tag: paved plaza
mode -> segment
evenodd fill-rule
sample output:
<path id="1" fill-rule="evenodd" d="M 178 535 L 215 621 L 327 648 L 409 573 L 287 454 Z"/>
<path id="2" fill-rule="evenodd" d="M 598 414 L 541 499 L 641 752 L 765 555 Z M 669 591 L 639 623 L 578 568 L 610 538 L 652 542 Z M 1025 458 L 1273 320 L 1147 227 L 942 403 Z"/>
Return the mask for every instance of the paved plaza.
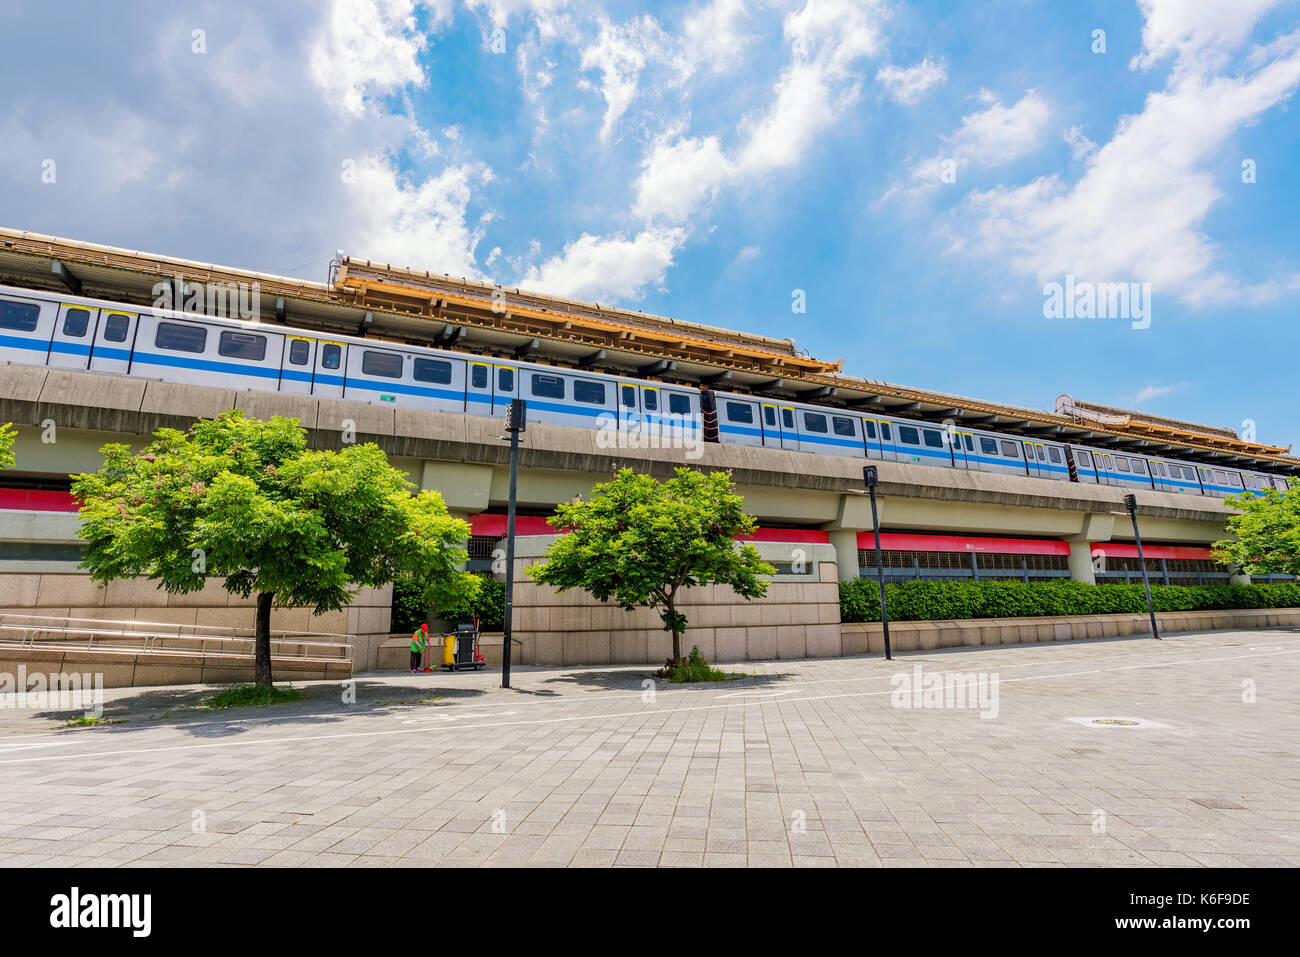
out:
<path id="1" fill-rule="evenodd" d="M 303 702 L 267 709 L 207 713 L 198 706 L 210 687 L 105 691 L 107 726 L 63 727 L 68 714 L 6 708 L 0 719 L 0 865 L 575 866 L 879 866 L 1300 865 L 1300 733 L 1297 729 L 1300 631 L 1243 631 L 929 652 L 726 666 L 751 676 L 731 683 L 682 687 L 649 682 L 649 667 L 514 669 L 512 690 L 501 690 L 499 673 L 359 676 L 352 704 L 337 683 L 312 683 Z"/>

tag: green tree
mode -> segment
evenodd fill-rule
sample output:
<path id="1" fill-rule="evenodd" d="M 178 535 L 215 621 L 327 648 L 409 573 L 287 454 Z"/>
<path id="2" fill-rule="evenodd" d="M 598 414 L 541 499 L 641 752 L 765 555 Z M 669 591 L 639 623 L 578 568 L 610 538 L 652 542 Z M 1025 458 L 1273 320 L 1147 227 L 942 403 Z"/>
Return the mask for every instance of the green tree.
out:
<path id="1" fill-rule="evenodd" d="M 762 561 L 756 548 L 736 542 L 735 535 L 753 534 L 755 520 L 743 512 L 743 500 L 733 489 L 729 474 L 717 472 L 708 475 L 686 468 L 677 468 L 675 477 L 662 482 L 628 469 L 620 470 L 612 481 L 596 485 L 589 500 L 559 505 L 549 524 L 567 532 L 550 546 L 543 562 L 528 569 L 532 578 L 561 592 L 577 586 L 603 602 L 612 600 L 627 611 L 639 606 L 658 608 L 666 630 L 672 633 L 674 659 L 681 657 L 681 638 L 688 620 L 675 608 L 680 590 L 702 585 L 725 584 L 747 600 L 765 595 L 768 583 L 758 576 L 775 574 L 776 569 Z"/>
<path id="2" fill-rule="evenodd" d="M 145 575 L 171 594 L 200 590 L 208 576 L 224 576 L 225 589 L 244 598 L 256 592 L 255 673 L 258 686 L 271 686 L 270 623 L 272 606 L 311 606 L 317 614 L 349 605 L 358 586 L 380 586 L 402 576 L 424 582 L 430 604 L 468 599 L 478 590 L 477 579 L 456 569 L 465 561 L 469 524 L 451 517 L 437 491 L 412 492 L 414 488 L 374 444 L 352 445 L 339 452 L 306 450 L 306 432 L 294 418 L 277 417 L 259 422 L 231 409 L 215 419 L 196 422 L 188 432 L 160 429 L 151 444 L 136 454 L 124 443 L 104 446 L 104 463 L 98 472 L 74 476 L 73 495 L 82 502 L 80 535 L 89 543 L 83 566 L 97 582 Z"/>
<path id="3" fill-rule="evenodd" d="M 0 425 L 0 469 L 12 468 L 15 464 L 15 458 L 12 448 L 17 434 L 12 428 L 12 423 Z"/>
<path id="4" fill-rule="evenodd" d="M 1279 574 L 1300 576 L 1300 482 L 1293 478 L 1285 492 L 1267 488 L 1262 497 L 1249 493 L 1226 499 L 1224 503 L 1240 511 L 1227 519 L 1227 530 L 1236 535 L 1236 539 L 1215 542 L 1216 557 L 1224 563 L 1240 567 L 1249 575 Z"/>

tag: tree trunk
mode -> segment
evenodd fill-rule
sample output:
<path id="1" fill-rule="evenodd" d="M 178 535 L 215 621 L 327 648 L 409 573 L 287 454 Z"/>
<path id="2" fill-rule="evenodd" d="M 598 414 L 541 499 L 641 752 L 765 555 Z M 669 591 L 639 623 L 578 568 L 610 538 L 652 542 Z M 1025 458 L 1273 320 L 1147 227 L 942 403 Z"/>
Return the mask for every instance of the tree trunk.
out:
<path id="1" fill-rule="evenodd" d="M 255 682 L 258 687 L 273 687 L 270 637 L 271 613 L 274 593 L 259 593 L 256 615 L 255 634 Z"/>
<path id="2" fill-rule="evenodd" d="M 678 660 L 682 657 L 680 645 L 680 633 L 677 627 L 677 619 L 673 602 L 670 599 L 666 604 L 668 619 L 671 624 L 673 649 L 672 653 L 674 660 Z"/>

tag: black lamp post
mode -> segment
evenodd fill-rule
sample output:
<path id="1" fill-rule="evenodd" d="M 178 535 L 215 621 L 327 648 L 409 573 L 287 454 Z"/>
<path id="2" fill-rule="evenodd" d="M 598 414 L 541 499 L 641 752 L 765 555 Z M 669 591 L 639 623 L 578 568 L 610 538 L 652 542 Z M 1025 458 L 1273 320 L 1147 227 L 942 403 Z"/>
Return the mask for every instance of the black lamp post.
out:
<path id="1" fill-rule="evenodd" d="M 1147 570 L 1144 558 L 1136 514 L 1137 503 L 1135 494 L 1127 494 L 1124 498 L 1124 503 L 1131 518 L 1139 559 L 1150 619 L 1152 638 L 1160 640 L 1157 627 Z"/>
<path id="2" fill-rule="evenodd" d="M 517 478 L 519 435 L 526 430 L 526 401 L 521 399 L 512 399 L 509 405 L 506 424 L 510 445 L 507 537 L 506 574 L 504 593 L 504 612 L 502 678 L 502 687 L 509 689 L 512 645 L 512 625 Z"/>
<path id="3" fill-rule="evenodd" d="M 889 623 L 883 571 L 883 561 L 876 498 L 876 487 L 878 483 L 878 469 L 874 466 L 865 466 L 863 470 L 863 477 L 870 496 L 877 566 L 877 572 L 881 610 L 885 659 L 892 660 L 889 632 Z"/>

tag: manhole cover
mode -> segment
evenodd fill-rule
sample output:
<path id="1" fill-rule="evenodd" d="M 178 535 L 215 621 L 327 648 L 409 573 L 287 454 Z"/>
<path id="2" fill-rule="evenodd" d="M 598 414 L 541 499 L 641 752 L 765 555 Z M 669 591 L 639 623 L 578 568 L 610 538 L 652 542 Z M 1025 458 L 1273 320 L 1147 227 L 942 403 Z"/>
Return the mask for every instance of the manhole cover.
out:
<path id="1" fill-rule="evenodd" d="M 1077 724 L 1094 727 L 1113 728 L 1166 729 L 1170 726 L 1168 725 L 1140 717 L 1103 716 L 1101 717 L 1074 717 L 1066 719 Z"/>

